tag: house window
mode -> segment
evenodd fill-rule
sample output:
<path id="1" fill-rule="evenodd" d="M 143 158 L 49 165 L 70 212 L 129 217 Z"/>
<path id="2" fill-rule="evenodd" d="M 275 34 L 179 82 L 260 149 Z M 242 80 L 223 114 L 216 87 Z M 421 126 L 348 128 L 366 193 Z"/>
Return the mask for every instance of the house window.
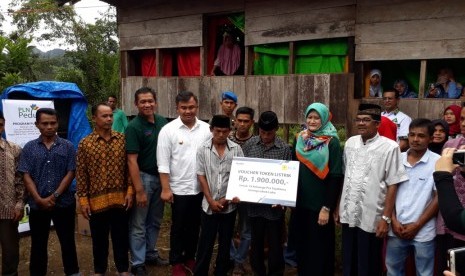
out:
<path id="1" fill-rule="evenodd" d="M 208 18 L 208 22 L 207 43 L 208 47 L 207 58 L 207 70 L 206 74 L 218 76 L 231 75 L 244 75 L 244 25 L 245 20 L 244 13 L 236 13 L 232 14 L 219 16 L 212 16 Z"/>

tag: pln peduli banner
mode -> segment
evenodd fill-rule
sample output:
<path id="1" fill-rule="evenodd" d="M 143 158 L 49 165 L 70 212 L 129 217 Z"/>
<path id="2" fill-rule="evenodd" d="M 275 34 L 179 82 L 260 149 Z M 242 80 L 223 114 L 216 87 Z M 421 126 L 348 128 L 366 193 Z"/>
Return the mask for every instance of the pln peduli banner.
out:
<path id="1" fill-rule="evenodd" d="M 2 99 L 3 107 L 3 111 L 5 119 L 5 130 L 6 140 L 12 141 L 22 147 L 28 142 L 39 137 L 40 133 L 35 125 L 36 117 L 36 113 L 39 108 L 54 108 L 54 102 L 50 100 L 18 100 Z"/>

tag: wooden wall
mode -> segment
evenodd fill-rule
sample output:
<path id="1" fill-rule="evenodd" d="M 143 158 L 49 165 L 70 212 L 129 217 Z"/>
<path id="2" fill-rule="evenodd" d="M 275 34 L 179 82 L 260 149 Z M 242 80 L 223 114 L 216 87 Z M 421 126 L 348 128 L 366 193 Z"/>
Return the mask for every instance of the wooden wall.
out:
<path id="1" fill-rule="evenodd" d="M 245 44 L 250 45 L 305 40 L 354 36 L 355 22 L 355 0 L 320 0 L 314 1 L 302 0 L 292 1 L 268 0 L 222 1 L 206 0 L 192 1 L 183 0 L 174 2 L 158 2 L 137 7 L 118 8 L 118 30 L 121 51 L 144 49 L 190 47 L 203 46 L 204 28 L 204 15 L 224 14 L 243 11 L 246 17 L 245 34 Z"/>
<path id="2" fill-rule="evenodd" d="M 154 4 L 147 4 L 141 7 L 118 8 L 117 16 L 118 24 L 118 34 L 120 41 L 120 51 L 143 49 L 168 48 L 191 47 L 203 46 L 203 14 L 211 14 L 241 12 L 244 10 L 244 1 L 230 1 L 198 0 L 194 1 L 186 0 L 178 1 L 154 1 Z"/>
<path id="3" fill-rule="evenodd" d="M 357 0 L 357 10 L 355 32 L 356 53 L 355 57 L 356 61 L 387 60 L 431 59 L 440 58 L 465 58 L 465 0 L 412 0 L 408 1 L 398 0 Z"/>
<path id="4" fill-rule="evenodd" d="M 215 114 L 220 113 L 220 95 L 222 91 L 233 90 L 238 96 L 238 106 L 246 105 L 255 109 L 257 118 L 260 113 L 269 110 L 276 112 L 281 123 L 296 124 L 304 123 L 303 112 L 310 103 L 318 101 L 328 105 L 333 115 L 333 122 L 342 125 L 346 124 L 346 116 L 349 96 L 353 90 L 353 74 L 324 74 L 320 75 L 257 76 L 243 77 L 238 76 L 230 77 L 194 77 L 188 78 L 166 77 L 151 78 L 135 77 L 122 78 L 122 109 L 129 115 L 137 115 L 137 110 L 134 105 L 134 92 L 139 88 L 145 85 L 153 88 L 157 91 L 158 99 L 158 113 L 171 118 L 177 117 L 175 106 L 175 95 L 182 90 L 190 90 L 199 97 L 199 118 L 208 120 Z"/>
<path id="5" fill-rule="evenodd" d="M 245 45 L 251 45 L 306 40 L 345 37 L 354 36 L 355 18 L 355 0 L 308 1 L 308 0 L 285 1 L 279 0 L 250 0 L 245 2 L 245 14 L 246 18 L 245 33 Z"/>

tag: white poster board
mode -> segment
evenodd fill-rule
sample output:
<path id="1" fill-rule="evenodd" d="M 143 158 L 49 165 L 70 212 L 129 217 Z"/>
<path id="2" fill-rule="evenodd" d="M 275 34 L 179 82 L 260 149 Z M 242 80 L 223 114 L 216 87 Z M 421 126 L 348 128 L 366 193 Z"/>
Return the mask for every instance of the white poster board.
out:
<path id="1" fill-rule="evenodd" d="M 15 143 L 23 147 L 29 141 L 37 138 L 40 134 L 39 130 L 36 128 L 35 123 L 36 111 L 40 108 L 54 108 L 54 102 L 49 100 L 45 101 L 41 100 L 17 100 L 3 99 L 2 101 L 5 120 L 5 131 L 6 139 Z"/>
<path id="2" fill-rule="evenodd" d="M 238 157 L 234 157 L 232 164 L 227 190 L 226 199 L 231 200 L 235 197 L 239 197 L 240 201 L 269 204 L 279 204 L 285 206 L 295 207 L 296 201 L 298 180 L 299 168 L 299 161 L 293 161 L 266 159 Z"/>
<path id="3" fill-rule="evenodd" d="M 28 142 L 39 137 L 40 133 L 35 125 L 36 111 L 40 108 L 54 108 L 54 103 L 50 100 L 45 101 L 41 100 L 17 100 L 3 99 L 2 101 L 5 120 L 5 135 L 7 140 L 12 141 L 22 147 Z M 29 231 L 28 215 L 28 205 L 25 206 L 25 214 L 18 227 L 18 231 L 21 233 Z"/>

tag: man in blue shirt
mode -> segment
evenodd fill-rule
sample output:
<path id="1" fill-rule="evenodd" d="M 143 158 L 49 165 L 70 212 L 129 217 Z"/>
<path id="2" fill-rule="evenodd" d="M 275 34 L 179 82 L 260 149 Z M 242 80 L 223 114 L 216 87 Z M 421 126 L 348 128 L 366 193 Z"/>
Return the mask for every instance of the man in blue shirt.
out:
<path id="1" fill-rule="evenodd" d="M 58 124 L 58 116 L 54 109 L 42 108 L 37 111 L 35 124 L 41 134 L 38 138 L 27 143 L 22 152 L 18 169 L 23 175 L 24 184 L 29 195 L 28 200 L 31 210 L 29 216 L 29 221 L 31 237 L 30 274 L 36 276 L 42 276 L 47 275 L 48 240 L 51 221 L 53 220 L 54 226 L 60 242 L 65 275 L 80 275 L 79 270 L 74 236 L 75 224 L 75 203 L 74 192 L 69 188 L 74 177 L 76 165 L 75 160 L 75 150 L 72 143 L 57 136 Z"/>
<path id="2" fill-rule="evenodd" d="M 428 150 L 428 145 L 432 140 L 434 129 L 432 122 L 427 119 L 418 118 L 412 121 L 409 127 L 408 137 L 410 148 L 407 152 L 402 153 L 402 162 L 409 176 L 409 180 L 400 183 L 397 192 L 394 211 L 392 215 L 392 225 L 387 243 L 386 264 L 388 276 L 405 275 L 405 261 L 411 249 L 414 249 L 416 271 L 416 275 L 433 275 L 435 248 L 436 226 L 436 217 L 438 210 L 438 200 L 433 175 L 435 165 L 440 156 Z"/>

